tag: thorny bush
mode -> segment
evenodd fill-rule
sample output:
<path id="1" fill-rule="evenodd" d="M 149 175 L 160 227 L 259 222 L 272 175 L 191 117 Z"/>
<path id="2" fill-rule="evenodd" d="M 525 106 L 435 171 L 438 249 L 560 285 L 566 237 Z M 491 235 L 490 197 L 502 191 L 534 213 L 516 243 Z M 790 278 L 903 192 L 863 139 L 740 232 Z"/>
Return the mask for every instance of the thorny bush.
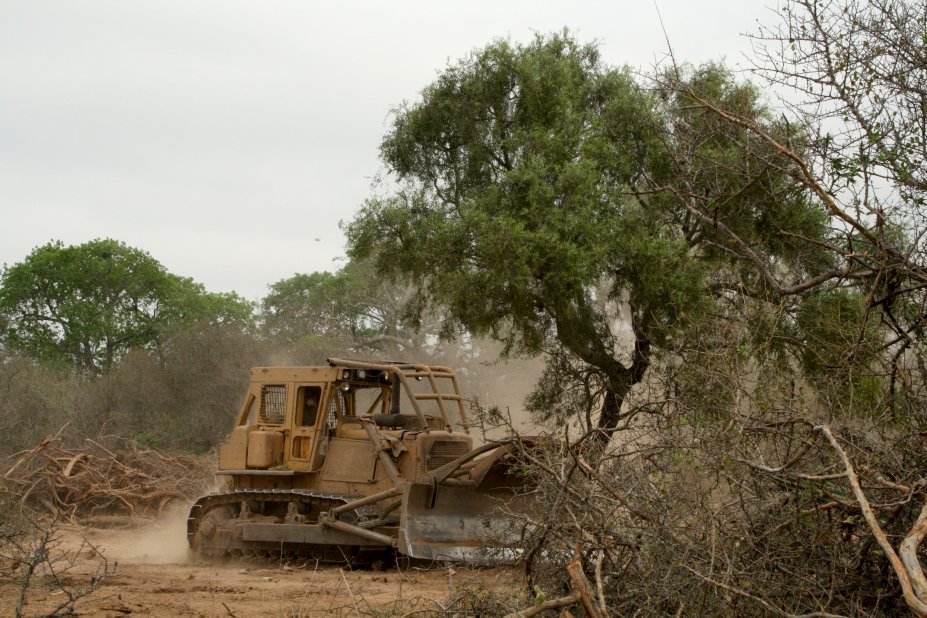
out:
<path id="1" fill-rule="evenodd" d="M 85 540 L 78 547 L 69 549 L 63 546 L 56 521 L 45 515 L 23 509 L 21 505 L 4 498 L 0 505 L 0 586 L 15 592 L 14 616 L 18 617 L 27 615 L 45 618 L 74 615 L 76 602 L 97 590 L 105 580 L 116 574 L 116 565 L 110 563 L 100 549 Z M 75 571 L 79 555 L 88 552 L 95 557 L 95 568 L 89 573 Z"/>
<path id="2" fill-rule="evenodd" d="M 565 566 L 578 556 L 594 589 L 600 609 L 612 615 L 896 615 L 908 613 L 902 581 L 916 584 L 916 570 L 899 574 L 865 514 L 867 506 L 890 548 L 903 555 L 903 541 L 920 522 L 927 482 L 922 382 L 909 376 L 896 398 L 895 419 L 886 418 L 885 397 L 862 391 L 848 401 L 842 378 L 811 385 L 787 363 L 746 355 L 731 340 L 700 340 L 667 354 L 645 384 L 637 389 L 607 447 L 593 439 L 598 429 L 574 422 L 547 437 L 546 448 L 521 449 L 521 465 L 534 479 L 536 511 L 525 519 L 528 548 L 523 557 L 530 596 L 562 597 L 572 590 Z M 888 376 L 871 363 L 866 377 L 884 385 Z M 498 417 L 497 410 L 481 410 L 483 418 Z M 859 476 L 855 494 L 852 476 Z"/>

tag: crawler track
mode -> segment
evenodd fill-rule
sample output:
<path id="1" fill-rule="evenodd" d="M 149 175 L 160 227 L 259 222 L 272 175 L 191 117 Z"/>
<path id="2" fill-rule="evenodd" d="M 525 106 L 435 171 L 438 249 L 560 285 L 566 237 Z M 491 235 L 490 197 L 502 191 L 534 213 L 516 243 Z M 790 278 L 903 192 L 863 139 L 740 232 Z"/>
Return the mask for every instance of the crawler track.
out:
<path id="1" fill-rule="evenodd" d="M 357 498 L 353 496 L 297 489 L 242 489 L 215 493 L 201 497 L 191 508 L 187 523 L 188 544 L 198 555 L 209 558 L 240 557 L 295 561 L 314 561 L 332 563 L 367 564 L 387 558 L 393 554 L 393 550 L 371 548 L 342 544 L 274 543 L 247 541 L 235 537 L 231 530 L 235 524 L 244 522 L 270 524 L 294 523 L 317 523 L 319 514 Z M 356 522 L 367 516 L 356 511 L 342 514 L 340 519 Z M 293 514 L 299 518 L 297 522 L 292 519 Z"/>

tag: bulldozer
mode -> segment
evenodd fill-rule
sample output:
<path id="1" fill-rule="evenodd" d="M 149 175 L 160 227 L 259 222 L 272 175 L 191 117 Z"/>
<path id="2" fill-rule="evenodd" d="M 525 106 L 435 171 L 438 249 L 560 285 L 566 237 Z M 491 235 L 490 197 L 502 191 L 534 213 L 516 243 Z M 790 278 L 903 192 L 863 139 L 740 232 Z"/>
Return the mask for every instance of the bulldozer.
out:
<path id="1" fill-rule="evenodd" d="M 491 442 L 474 447 L 457 373 L 449 367 L 399 362 L 371 362 L 331 358 L 325 367 L 255 367 L 233 431 L 220 445 L 217 476 L 222 489 L 198 499 L 191 507 L 187 527 L 188 544 L 196 554 L 206 557 L 270 554 L 313 558 L 320 561 L 361 562 L 389 552 L 414 559 L 449 561 L 492 562 L 514 559 L 518 551 L 518 514 L 530 499 L 524 480 L 509 456 L 516 444 L 512 441 Z"/>

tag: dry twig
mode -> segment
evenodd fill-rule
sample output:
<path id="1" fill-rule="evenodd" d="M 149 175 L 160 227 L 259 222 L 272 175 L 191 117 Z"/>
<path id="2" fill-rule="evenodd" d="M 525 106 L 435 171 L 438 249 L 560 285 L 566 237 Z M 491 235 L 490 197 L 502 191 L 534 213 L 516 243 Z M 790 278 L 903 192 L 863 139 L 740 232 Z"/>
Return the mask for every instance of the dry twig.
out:
<path id="1" fill-rule="evenodd" d="M 203 492 L 210 476 L 210 466 L 206 459 L 190 455 L 169 455 L 148 449 L 136 450 L 129 443 L 118 449 L 110 449 L 88 439 L 82 449 L 65 448 L 58 435 L 44 440 L 33 449 L 10 456 L 11 463 L 0 469 L 0 488 L 24 505 L 43 508 L 55 516 L 62 516 L 73 522 L 93 517 L 95 513 L 157 516 L 171 501 L 191 498 Z"/>

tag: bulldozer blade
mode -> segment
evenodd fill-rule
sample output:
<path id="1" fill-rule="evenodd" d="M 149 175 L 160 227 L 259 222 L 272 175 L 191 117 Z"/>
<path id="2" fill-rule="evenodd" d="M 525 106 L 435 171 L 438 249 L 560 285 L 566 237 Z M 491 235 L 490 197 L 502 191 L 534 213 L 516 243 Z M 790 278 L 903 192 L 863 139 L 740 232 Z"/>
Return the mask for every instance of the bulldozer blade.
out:
<path id="1" fill-rule="evenodd" d="M 461 561 L 481 563 L 513 562 L 518 558 L 520 534 L 516 520 L 508 510 L 514 502 L 512 491 L 481 491 L 473 486 L 441 484 L 434 485 L 413 483 L 408 485 L 403 497 L 399 531 L 399 551 L 413 558 L 446 561 Z"/>

